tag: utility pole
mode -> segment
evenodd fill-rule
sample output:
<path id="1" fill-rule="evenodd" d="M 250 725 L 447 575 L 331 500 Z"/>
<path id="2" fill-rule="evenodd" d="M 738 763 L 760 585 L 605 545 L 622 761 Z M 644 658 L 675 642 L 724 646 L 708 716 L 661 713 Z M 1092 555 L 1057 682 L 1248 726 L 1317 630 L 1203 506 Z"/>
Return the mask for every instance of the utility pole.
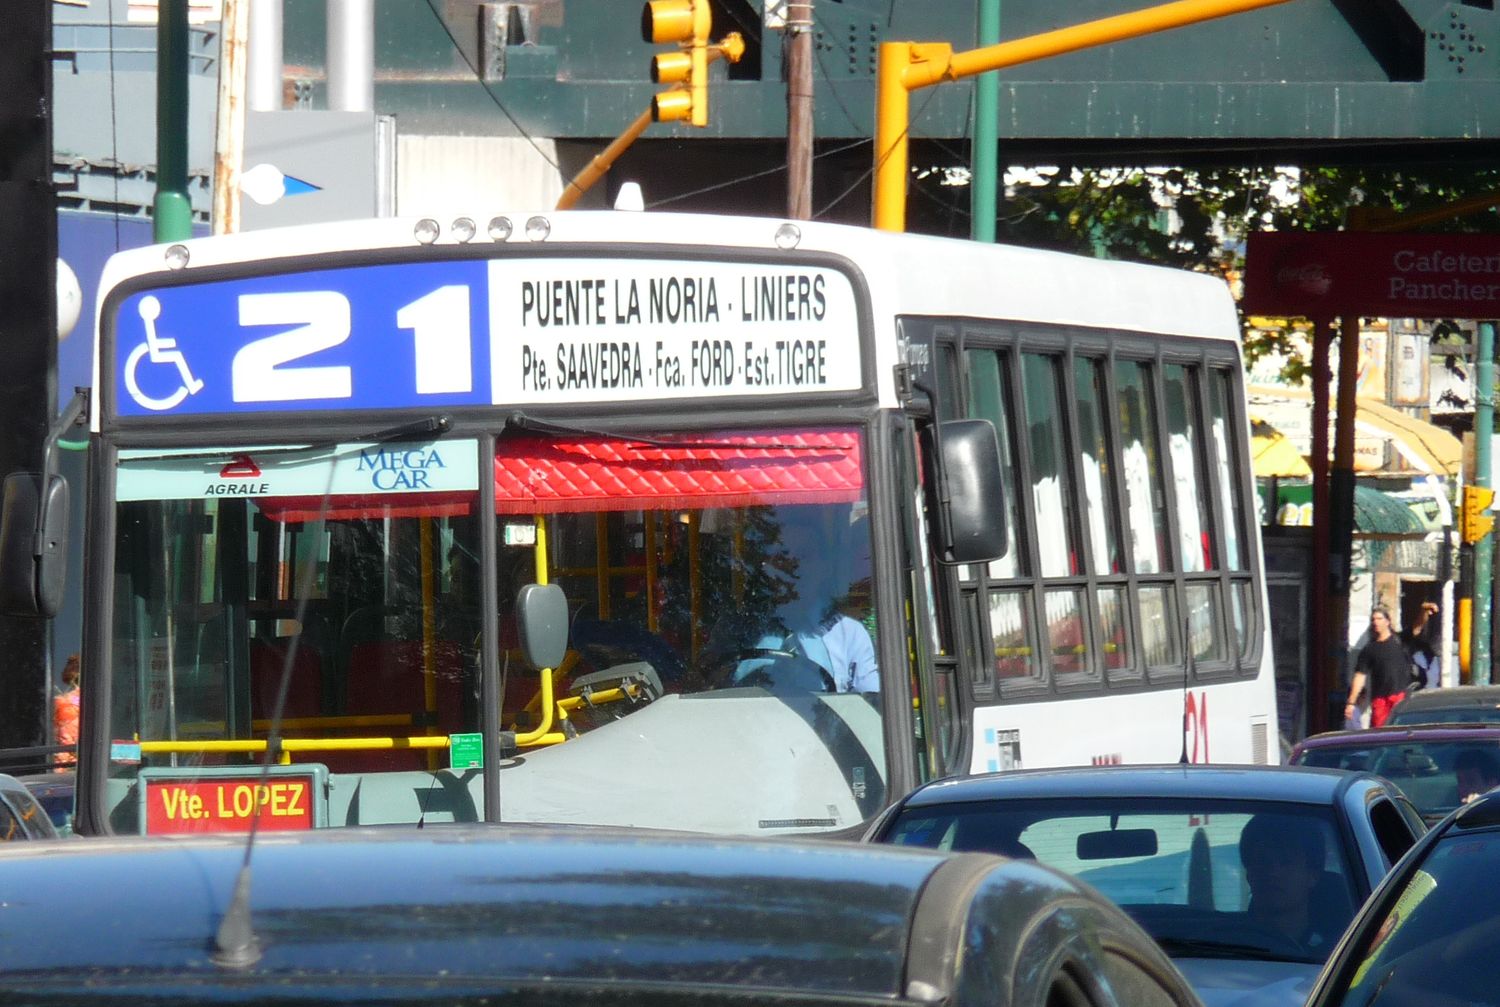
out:
<path id="1" fill-rule="evenodd" d="M 158 243 L 184 240 L 192 236 L 192 211 L 187 189 L 188 167 L 188 132 L 189 20 L 188 0 L 159 0 L 157 15 L 157 183 L 153 206 L 153 238 Z"/>
<path id="2" fill-rule="evenodd" d="M 804 220 L 812 217 L 813 104 L 814 80 L 812 69 L 813 17 L 813 0 L 788 0 L 785 28 L 788 130 L 788 217 Z"/>
<path id="3" fill-rule="evenodd" d="M 1492 488 L 1491 472 L 1491 444 L 1493 439 L 1495 326 L 1493 321 L 1482 321 L 1478 328 L 1478 356 L 1475 377 L 1475 401 L 1474 428 L 1476 464 L 1474 486 L 1481 491 Z M 1472 685 L 1491 685 L 1491 609 L 1493 594 L 1493 556 L 1495 535 L 1491 532 L 1478 535 L 1473 542 L 1474 596 L 1473 627 L 1470 667 Z"/>
<path id="4" fill-rule="evenodd" d="M 998 146 L 999 76 L 996 71 L 978 75 L 975 80 L 973 149 L 971 155 L 971 239 L 992 243 L 996 240 L 996 219 L 999 197 L 1003 187 L 1003 176 L 999 168 Z M 981 48 L 998 44 L 1000 40 L 1001 0 L 978 0 L 977 46 Z"/>
<path id="5" fill-rule="evenodd" d="M 1326 498 L 1328 578 L 1326 582 L 1328 631 L 1327 641 L 1328 687 L 1322 700 L 1328 707 L 1324 712 L 1332 719 L 1332 705 L 1326 697 L 1333 695 L 1343 696 L 1347 684 L 1342 678 L 1348 655 L 1349 643 L 1355 484 L 1354 459 L 1360 320 L 1358 315 L 1345 315 L 1339 324 L 1338 341 L 1339 364 L 1332 465 L 1328 472 Z M 1333 338 L 1333 322 L 1328 320 L 1329 334 L 1324 351 Z M 1336 721 L 1326 727 L 1335 728 L 1343 726 Z"/>
<path id="6" fill-rule="evenodd" d="M 240 178 L 243 168 L 244 133 L 247 91 L 247 45 L 251 10 L 249 0 L 222 0 L 220 61 L 217 102 L 212 220 L 214 234 L 239 232 Z"/>
<path id="7" fill-rule="evenodd" d="M 56 198 L 52 180 L 51 80 L 52 0 L 5 0 L 0 3 L 0 307 L 0 340 L 6 365 L 0 369 L 0 475 L 41 469 L 43 441 L 56 408 L 56 277 L 57 243 Z M 5 683 L 0 689 L 0 748 L 28 747 L 51 742 L 46 697 L 49 679 L 45 621 L 0 617 L 0 651 L 5 654 Z"/>

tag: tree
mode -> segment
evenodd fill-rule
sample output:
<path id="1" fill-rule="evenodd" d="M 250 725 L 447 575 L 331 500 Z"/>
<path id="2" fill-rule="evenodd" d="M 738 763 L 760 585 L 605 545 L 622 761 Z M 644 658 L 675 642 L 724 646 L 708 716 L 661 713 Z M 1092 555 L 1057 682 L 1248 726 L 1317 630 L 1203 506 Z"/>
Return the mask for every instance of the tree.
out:
<path id="1" fill-rule="evenodd" d="M 1232 279 L 1244 270 L 1244 238 L 1253 231 L 1361 229 L 1373 217 L 1427 211 L 1493 193 L 1500 204 L 1500 169 L 1476 170 L 1470 165 L 1405 168 L 1350 166 L 1259 168 L 1044 168 L 1007 171 L 1005 196 L 997 212 L 997 239 L 1004 242 L 1210 272 Z M 967 198 L 967 173 L 961 166 L 947 165 L 915 172 L 912 201 L 923 211 L 913 216 L 921 229 L 947 233 L 969 226 L 961 205 Z M 1293 377 L 1306 366 L 1298 357 L 1293 325 L 1267 329 L 1247 327 L 1245 350 L 1251 361 L 1276 350 L 1286 354 Z M 1422 225 L 1427 232 L 1500 232 L 1500 213 L 1491 206 Z"/>

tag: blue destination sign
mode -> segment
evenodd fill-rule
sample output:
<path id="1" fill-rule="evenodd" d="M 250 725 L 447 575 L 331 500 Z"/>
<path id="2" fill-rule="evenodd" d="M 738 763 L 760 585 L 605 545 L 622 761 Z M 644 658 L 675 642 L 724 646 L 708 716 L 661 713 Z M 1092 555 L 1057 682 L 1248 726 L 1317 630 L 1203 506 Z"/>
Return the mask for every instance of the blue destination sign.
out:
<path id="1" fill-rule="evenodd" d="M 125 417 L 586 402 L 855 390 L 861 381 L 856 303 L 852 284 L 841 272 L 821 267 L 670 260 L 558 259 L 396 263 L 246 277 L 138 291 L 121 300 L 112 319 L 114 352 L 110 376 L 115 414 Z"/>

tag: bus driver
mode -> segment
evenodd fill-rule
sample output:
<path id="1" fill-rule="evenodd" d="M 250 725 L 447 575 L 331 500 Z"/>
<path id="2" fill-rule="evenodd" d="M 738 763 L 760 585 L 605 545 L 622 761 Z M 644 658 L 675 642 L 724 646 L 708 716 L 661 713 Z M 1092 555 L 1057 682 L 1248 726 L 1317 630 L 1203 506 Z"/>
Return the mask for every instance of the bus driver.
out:
<path id="1" fill-rule="evenodd" d="M 851 586 L 838 576 L 838 562 L 860 546 L 847 541 L 835 541 L 842 536 L 826 534 L 816 519 L 821 514 L 816 510 L 811 514 L 795 513 L 794 508 L 783 508 L 777 514 L 789 518 L 781 523 L 780 546 L 795 575 L 777 609 L 777 617 L 786 633 L 785 646 L 820 666 L 830 674 L 836 692 L 879 692 L 878 666 L 870 631 L 837 607 Z M 866 528 L 863 521 L 849 530 Z"/>
<path id="2" fill-rule="evenodd" d="M 758 572 L 769 592 L 770 608 L 757 613 L 741 611 L 724 620 L 711 635 L 709 653 L 739 652 L 730 680 L 731 684 L 775 686 L 785 690 L 832 691 L 873 694 L 880 690 L 878 664 L 870 629 L 849 614 L 850 596 L 863 584 L 851 573 L 862 566 L 868 575 L 868 537 L 865 521 L 850 522 L 846 509 L 788 504 L 772 509 Z"/>

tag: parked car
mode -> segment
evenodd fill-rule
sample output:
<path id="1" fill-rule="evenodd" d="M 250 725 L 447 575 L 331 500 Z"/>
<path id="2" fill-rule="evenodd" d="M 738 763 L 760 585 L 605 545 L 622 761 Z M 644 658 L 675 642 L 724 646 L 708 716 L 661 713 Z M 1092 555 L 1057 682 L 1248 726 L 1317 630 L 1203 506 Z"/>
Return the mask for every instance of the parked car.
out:
<path id="1" fill-rule="evenodd" d="M 59 835 L 71 835 L 75 793 L 75 770 L 69 769 L 62 771 L 24 775 L 17 778 L 35 798 L 49 818 Z"/>
<path id="2" fill-rule="evenodd" d="M 1158 941 L 1208 1005 L 1300 1004 L 1354 911 L 1424 830 L 1421 818 L 1397 789 L 1374 775 L 1279 767 L 1182 767 L 1104 767 L 1009 772 L 935 782 L 918 789 L 877 817 L 866 838 L 873 842 L 1032 858 L 1076 876 L 1116 902 Z"/>
<path id="3" fill-rule="evenodd" d="M 1495 978 L 1495 955 L 1500 943 L 1500 913 L 1492 896 L 1500 873 L 1500 793 L 1492 793 L 1464 806 L 1432 829 L 1370 898 L 1323 969 L 1307 1007 L 1422 1005 L 1493 1005 L 1500 1001 Z"/>
<path id="4" fill-rule="evenodd" d="M 1395 707 L 1385 726 L 1403 726 L 1426 723 L 1482 722 L 1500 724 L 1500 686 L 1458 686 L 1447 688 L 1426 689 L 1410 695 Z"/>
<path id="5" fill-rule="evenodd" d="M 737 841 L 613 830 L 478 825 L 263 833 L 253 849 L 253 869 L 241 873 L 246 837 L 205 836 L 84 841 L 0 850 L 0 929 L 0 998 L 6 1005 L 271 1003 L 688 1005 L 941 1003 L 1076 1007 L 1198 1007 L 1191 989 L 1149 937 L 1114 906 L 1062 873 L 999 858 L 862 847 L 831 841 Z M 232 896 L 243 886 L 247 913 L 232 909 Z"/>
<path id="6" fill-rule="evenodd" d="M 0 774 L 0 842 L 9 842 L 58 838 L 58 833 L 51 820 L 32 794 L 21 781 L 12 776 Z"/>
<path id="7" fill-rule="evenodd" d="M 1429 823 L 1439 821 L 1467 799 L 1500 783 L 1500 724 L 1451 723 L 1330 732 L 1309 737 L 1293 748 L 1290 764 L 1373 772 L 1389 780 L 1402 790 Z"/>

